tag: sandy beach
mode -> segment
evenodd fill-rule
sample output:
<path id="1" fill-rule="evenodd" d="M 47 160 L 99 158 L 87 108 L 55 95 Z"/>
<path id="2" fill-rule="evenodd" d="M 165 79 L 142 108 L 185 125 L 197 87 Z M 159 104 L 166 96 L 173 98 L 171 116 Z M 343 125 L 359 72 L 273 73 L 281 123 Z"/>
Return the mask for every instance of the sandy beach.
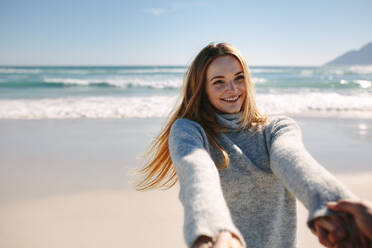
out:
<path id="1" fill-rule="evenodd" d="M 20 201 L 12 204 L 3 204 L 0 208 L 0 247 L 16 248 L 21 247 L 37 247 L 42 248 L 53 247 L 57 248 L 68 247 L 88 247 L 93 248 L 98 247 L 186 247 L 183 240 L 182 231 L 183 216 L 182 207 L 177 198 L 178 186 L 173 189 L 165 192 L 159 191 L 140 193 L 130 190 L 99 190 L 73 193 L 62 195 L 47 197 L 35 200 Z M 340 174 L 336 176 L 353 190 L 361 198 L 372 200 L 371 181 L 372 173 L 348 175 Z M 299 247 L 322 247 L 306 226 L 307 211 L 302 205 L 298 203 L 298 239 Z"/>
<path id="2" fill-rule="evenodd" d="M 1 148 L 0 155 L 0 247 L 14 248 L 27 247 L 62 247 L 185 247 L 182 230 L 183 218 L 183 210 L 178 198 L 178 185 L 169 191 L 153 191 L 139 193 L 130 188 L 128 172 L 142 162 L 139 158 L 164 121 L 163 119 L 91 120 L 36 120 L 32 121 L 0 120 Z M 318 160 L 361 198 L 372 200 L 372 169 L 370 165 L 371 127 L 369 120 L 305 118 L 295 118 L 302 127 L 305 145 L 313 155 Z M 298 203 L 299 215 L 298 241 L 300 247 L 322 247 L 306 226 L 307 210 Z M 358 128 L 362 124 L 363 129 Z"/>

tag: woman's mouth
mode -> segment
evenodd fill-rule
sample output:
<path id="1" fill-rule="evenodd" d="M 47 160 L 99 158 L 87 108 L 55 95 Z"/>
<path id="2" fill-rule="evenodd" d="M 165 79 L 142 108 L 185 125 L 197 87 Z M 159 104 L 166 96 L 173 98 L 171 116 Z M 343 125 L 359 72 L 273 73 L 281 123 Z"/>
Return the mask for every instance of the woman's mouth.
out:
<path id="1" fill-rule="evenodd" d="M 222 100 L 229 103 L 233 103 L 237 101 L 241 96 L 241 95 L 237 96 L 234 96 L 223 98 L 220 99 Z"/>

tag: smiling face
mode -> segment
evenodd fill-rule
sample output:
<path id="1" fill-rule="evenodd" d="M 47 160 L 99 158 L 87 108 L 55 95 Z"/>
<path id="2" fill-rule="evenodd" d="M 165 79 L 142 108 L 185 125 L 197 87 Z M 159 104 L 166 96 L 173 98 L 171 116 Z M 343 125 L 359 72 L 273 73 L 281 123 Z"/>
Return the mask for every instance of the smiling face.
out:
<path id="1" fill-rule="evenodd" d="M 235 113 L 240 112 L 243 103 L 246 97 L 246 89 L 243 69 L 239 61 L 234 57 L 230 55 L 223 55 L 225 56 L 220 56 L 213 60 L 208 67 L 206 73 L 206 93 L 211 104 L 218 110 L 224 113 Z"/>

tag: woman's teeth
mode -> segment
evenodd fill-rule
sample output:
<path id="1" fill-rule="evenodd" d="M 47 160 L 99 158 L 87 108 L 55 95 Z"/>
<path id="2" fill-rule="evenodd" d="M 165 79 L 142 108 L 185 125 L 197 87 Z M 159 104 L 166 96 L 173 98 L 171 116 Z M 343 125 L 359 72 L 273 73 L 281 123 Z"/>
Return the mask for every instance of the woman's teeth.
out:
<path id="1" fill-rule="evenodd" d="M 229 102 L 234 102 L 240 97 L 238 96 L 234 96 L 236 97 L 222 98 L 222 100 Z"/>

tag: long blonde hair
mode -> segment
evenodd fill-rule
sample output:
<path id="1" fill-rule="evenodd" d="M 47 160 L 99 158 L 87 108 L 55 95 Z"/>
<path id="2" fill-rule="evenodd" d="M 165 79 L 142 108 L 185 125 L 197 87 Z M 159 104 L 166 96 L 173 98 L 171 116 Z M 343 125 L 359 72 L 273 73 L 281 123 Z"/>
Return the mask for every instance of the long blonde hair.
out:
<path id="1" fill-rule="evenodd" d="M 211 43 L 202 49 L 196 57 L 186 72 L 183 83 L 183 96 L 182 101 L 178 108 L 171 114 L 167 123 L 161 132 L 154 141 L 145 156 L 148 160 L 144 167 L 137 172 L 144 175 L 143 180 L 136 184 L 136 190 L 142 191 L 155 188 L 168 189 L 174 186 L 178 182 L 176 171 L 171 159 L 168 144 L 169 133 L 173 123 L 180 118 L 186 118 L 198 122 L 203 128 L 208 138 L 209 142 L 217 148 L 222 154 L 224 158 L 223 164 L 219 166 L 219 169 L 226 168 L 229 163 L 229 158 L 226 152 L 217 142 L 215 137 L 224 129 L 217 123 L 215 115 L 216 110 L 210 103 L 205 92 L 206 76 L 206 72 L 209 65 L 216 57 L 229 55 L 234 56 L 242 65 L 247 94 L 242 107 L 242 120 L 240 124 L 242 128 L 250 128 L 266 122 L 267 117 L 259 113 L 255 102 L 254 93 L 254 89 L 247 63 L 239 51 L 231 45 L 226 43 Z"/>

